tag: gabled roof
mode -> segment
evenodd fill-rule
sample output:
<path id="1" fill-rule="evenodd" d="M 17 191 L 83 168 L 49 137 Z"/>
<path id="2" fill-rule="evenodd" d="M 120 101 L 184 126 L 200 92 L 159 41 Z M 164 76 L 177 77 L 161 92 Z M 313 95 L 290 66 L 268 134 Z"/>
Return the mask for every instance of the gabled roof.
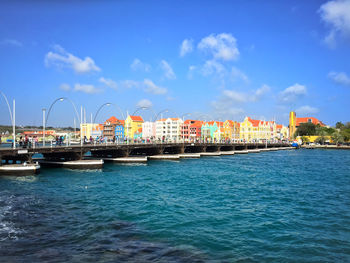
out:
<path id="1" fill-rule="evenodd" d="M 252 123 L 253 127 L 258 127 L 260 122 L 262 121 L 258 120 L 254 120 L 249 117 L 248 116 L 248 121 Z"/>
<path id="2" fill-rule="evenodd" d="M 114 116 L 111 117 L 104 122 L 105 125 L 109 123 L 112 124 L 120 124 L 124 125 L 125 120 L 124 122 L 124 120 L 120 120 L 118 119 Z"/>
<path id="3" fill-rule="evenodd" d="M 105 123 L 109 122 L 109 123 L 113 124 L 117 122 L 119 120 L 114 116 L 111 117 L 105 121 Z"/>
<path id="4" fill-rule="evenodd" d="M 234 121 L 230 120 L 226 120 L 225 122 L 227 122 L 232 126 L 234 126 Z"/>
<path id="5" fill-rule="evenodd" d="M 144 121 L 142 117 L 140 116 L 131 116 L 129 117 L 133 120 L 131 121 L 142 122 Z"/>

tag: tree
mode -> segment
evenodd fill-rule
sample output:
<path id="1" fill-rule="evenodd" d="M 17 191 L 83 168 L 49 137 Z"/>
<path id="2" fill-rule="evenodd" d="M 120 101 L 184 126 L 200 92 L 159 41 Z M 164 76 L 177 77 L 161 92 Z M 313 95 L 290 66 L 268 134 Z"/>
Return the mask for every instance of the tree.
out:
<path id="1" fill-rule="evenodd" d="M 337 122 L 335 127 L 337 128 L 335 129 L 341 129 L 345 127 L 345 125 L 341 122 Z"/>
<path id="2" fill-rule="evenodd" d="M 333 133 L 331 137 L 333 142 L 336 144 L 344 142 L 344 139 L 340 132 L 337 131 Z"/>
<path id="3" fill-rule="evenodd" d="M 350 141 L 350 129 L 344 129 L 340 131 L 341 136 L 345 139 L 343 140 L 347 142 Z"/>
<path id="4" fill-rule="evenodd" d="M 305 144 L 309 142 L 310 141 L 308 137 L 306 136 L 302 136 L 301 139 L 303 144 Z"/>
<path id="5" fill-rule="evenodd" d="M 302 136 L 307 136 L 316 135 L 316 125 L 312 123 L 301 123 L 299 127 L 297 128 L 296 133 L 297 135 Z"/>
<path id="6" fill-rule="evenodd" d="M 329 135 L 329 136 L 335 132 L 336 130 L 334 128 L 330 127 L 323 127 L 319 125 L 317 125 L 316 128 L 316 135 L 325 136 Z"/>
<path id="7" fill-rule="evenodd" d="M 317 137 L 315 141 L 323 145 L 324 144 L 326 140 L 326 136 L 329 135 L 323 130 L 321 130 L 318 135 L 320 136 L 318 137 Z"/>

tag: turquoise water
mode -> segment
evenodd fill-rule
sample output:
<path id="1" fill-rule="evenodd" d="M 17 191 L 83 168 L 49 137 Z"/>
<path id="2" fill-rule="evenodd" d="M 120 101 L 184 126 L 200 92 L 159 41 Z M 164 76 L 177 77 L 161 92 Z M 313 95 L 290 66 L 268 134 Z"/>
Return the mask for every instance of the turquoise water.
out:
<path id="1" fill-rule="evenodd" d="M 46 169 L 37 177 L 0 177 L 0 262 L 196 262 L 350 262 L 350 150 L 293 150 L 254 154 L 206 158 L 176 161 L 153 161 L 145 165 L 119 165 L 107 164 L 103 170 L 89 171 L 77 171 L 58 169 Z"/>

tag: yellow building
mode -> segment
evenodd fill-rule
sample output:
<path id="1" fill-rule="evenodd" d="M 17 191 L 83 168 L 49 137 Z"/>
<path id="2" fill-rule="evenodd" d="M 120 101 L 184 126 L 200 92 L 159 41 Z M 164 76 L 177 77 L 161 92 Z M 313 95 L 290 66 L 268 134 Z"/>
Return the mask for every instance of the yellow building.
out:
<path id="1" fill-rule="evenodd" d="M 225 133 L 224 128 L 218 128 L 217 130 L 213 132 L 213 139 L 218 142 L 222 139 L 226 138 L 224 136 Z"/>
<path id="2" fill-rule="evenodd" d="M 269 140 L 276 139 L 277 133 L 276 124 L 274 121 L 270 121 L 254 120 L 249 117 L 246 117 L 243 122 L 240 123 L 240 139 L 249 142 L 257 141 L 262 140 Z"/>
<path id="3" fill-rule="evenodd" d="M 281 140 L 288 140 L 289 138 L 289 129 L 285 126 L 281 124 L 277 124 L 276 126 L 277 132 L 276 130 L 277 136 L 277 138 Z"/>
<path id="4" fill-rule="evenodd" d="M 239 139 L 240 129 L 240 125 L 238 122 L 230 120 L 226 120 L 223 125 L 223 130 L 224 128 L 223 134 L 223 138 L 226 139 L 230 139 L 230 140 L 234 139 L 238 140 Z"/>
<path id="5" fill-rule="evenodd" d="M 95 123 L 85 123 L 80 125 L 80 129 L 82 137 L 83 139 L 85 135 L 87 139 L 89 139 L 91 135 L 91 137 L 95 138 L 98 136 L 102 136 L 103 130 L 103 125 Z"/>
<path id="6" fill-rule="evenodd" d="M 297 141 L 305 143 L 306 142 L 303 142 L 302 138 L 306 138 L 308 143 L 314 143 L 318 137 L 321 137 L 317 135 L 315 136 L 297 136 L 296 139 Z M 333 143 L 333 139 L 332 141 L 331 136 L 324 136 L 325 142 L 328 142 Z"/>
<path id="7" fill-rule="evenodd" d="M 125 123 L 124 132 L 126 137 L 133 139 L 135 134 L 140 128 L 142 132 L 142 124 L 144 121 L 141 116 L 130 116 L 130 115 L 126 118 Z"/>

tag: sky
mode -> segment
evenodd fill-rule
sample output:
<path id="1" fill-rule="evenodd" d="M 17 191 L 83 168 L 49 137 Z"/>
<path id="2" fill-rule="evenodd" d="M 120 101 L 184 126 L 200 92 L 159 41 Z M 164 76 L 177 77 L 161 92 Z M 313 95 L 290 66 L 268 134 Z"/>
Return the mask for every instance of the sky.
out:
<path id="1" fill-rule="evenodd" d="M 314 116 L 330 126 L 339 121 L 346 122 L 350 120 L 350 0 L 318 1 L 253 1 L 133 1 L 129 0 L 113 1 L 2 1 L 0 3 L 0 89 L 10 102 L 16 100 L 16 125 L 42 125 L 42 109 L 52 107 L 47 122 L 47 126 L 72 126 L 79 122 L 81 107 L 85 113 L 87 122 L 93 119 L 101 123 L 113 115 L 119 118 L 135 112 L 148 120 L 159 113 L 158 117 L 182 117 L 186 119 L 219 120 L 230 119 L 243 122 L 245 115 L 255 119 L 272 120 L 287 125 L 289 112 L 294 109 L 299 117 Z M 11 120 L 5 100 L 0 96 L 0 124 L 10 124 Z M 61 97 L 68 98 L 62 101 L 52 102 Z"/>

